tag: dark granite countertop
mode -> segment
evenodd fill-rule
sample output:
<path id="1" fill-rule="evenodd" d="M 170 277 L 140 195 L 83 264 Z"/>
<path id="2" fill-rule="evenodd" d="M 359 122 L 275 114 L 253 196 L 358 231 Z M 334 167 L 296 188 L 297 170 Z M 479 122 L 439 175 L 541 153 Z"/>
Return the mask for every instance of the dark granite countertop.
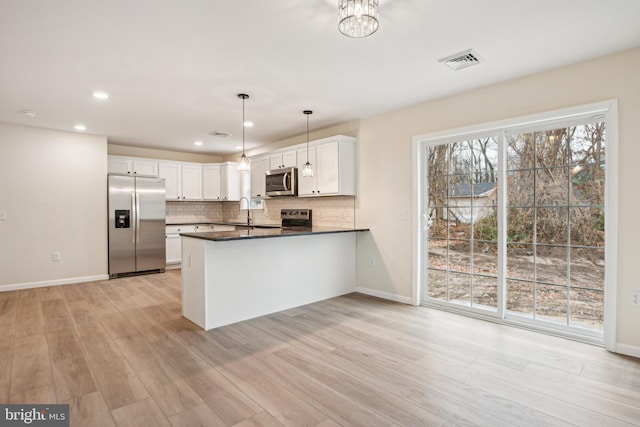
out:
<path id="1" fill-rule="evenodd" d="M 191 225 L 218 225 L 241 226 L 246 226 L 246 222 L 236 222 L 214 221 L 197 221 L 187 222 L 181 221 L 183 222 L 166 222 L 165 225 L 168 226 Z M 253 227 L 260 228 L 280 228 L 280 224 L 252 224 Z"/>
<path id="2" fill-rule="evenodd" d="M 200 239 L 214 241 L 220 241 L 241 240 L 263 238 L 285 237 L 302 235 L 323 234 L 369 231 L 369 229 L 363 228 L 349 228 L 327 227 L 314 227 L 310 228 L 256 228 L 244 230 L 213 232 L 187 233 L 181 233 L 180 236 Z"/>

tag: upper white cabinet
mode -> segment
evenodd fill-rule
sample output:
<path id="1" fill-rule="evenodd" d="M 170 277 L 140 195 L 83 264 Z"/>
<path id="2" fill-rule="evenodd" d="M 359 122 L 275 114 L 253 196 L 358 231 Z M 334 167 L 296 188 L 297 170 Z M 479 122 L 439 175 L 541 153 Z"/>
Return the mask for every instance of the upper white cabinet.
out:
<path id="1" fill-rule="evenodd" d="M 220 170 L 220 164 L 206 164 L 202 166 L 203 176 L 203 200 L 212 200 L 216 201 L 221 199 Z"/>
<path id="2" fill-rule="evenodd" d="M 265 197 L 265 172 L 270 170 L 270 156 L 266 156 L 258 158 L 251 159 L 251 170 L 250 193 L 252 198 L 260 198 Z"/>
<path id="3" fill-rule="evenodd" d="M 220 164 L 220 199 L 224 201 L 239 201 L 241 196 L 240 179 L 237 163 L 229 162 Z"/>
<path id="4" fill-rule="evenodd" d="M 313 165 L 314 177 L 302 177 L 302 170 L 303 166 L 306 161 L 306 149 L 298 149 L 298 163 L 299 173 L 298 194 L 303 197 L 314 196 L 355 195 L 355 139 L 341 136 L 314 142 L 313 146 L 309 146 L 309 162 Z"/>
<path id="5" fill-rule="evenodd" d="M 132 158 L 120 156 L 108 156 L 108 173 L 111 174 L 128 175 L 150 177 L 158 177 L 158 162 L 156 161 L 145 159 Z"/>
<path id="6" fill-rule="evenodd" d="M 166 200 L 202 200 L 202 166 L 199 164 L 191 163 L 169 162 L 161 162 L 159 165 L 159 177 L 165 179 Z"/>
<path id="7" fill-rule="evenodd" d="M 202 200 L 202 164 L 192 164 L 182 163 L 182 200 Z"/>
<path id="8" fill-rule="evenodd" d="M 297 152 L 294 148 L 293 150 L 284 151 L 276 153 L 269 154 L 269 169 L 272 170 L 285 168 L 290 167 L 297 167 Z"/>
<path id="9" fill-rule="evenodd" d="M 203 186 L 203 200 L 226 201 L 236 201 L 240 200 L 241 192 L 240 178 L 237 163 L 231 162 L 227 162 L 219 164 L 206 164 L 202 166 Z"/>

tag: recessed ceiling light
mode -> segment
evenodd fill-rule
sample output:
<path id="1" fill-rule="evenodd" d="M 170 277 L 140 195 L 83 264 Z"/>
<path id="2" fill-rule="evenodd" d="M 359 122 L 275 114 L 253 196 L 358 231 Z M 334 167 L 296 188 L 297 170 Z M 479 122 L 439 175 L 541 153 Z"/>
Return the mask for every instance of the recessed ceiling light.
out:
<path id="1" fill-rule="evenodd" d="M 21 113 L 28 117 L 33 118 L 35 118 L 37 114 L 35 111 L 31 110 L 22 110 Z"/>
<path id="2" fill-rule="evenodd" d="M 85 125 L 79 124 L 78 124 L 74 126 L 74 129 L 78 131 L 85 131 L 87 129 Z"/>
<path id="3" fill-rule="evenodd" d="M 244 123 L 244 127 L 253 127 L 254 125 L 254 123 L 250 121 L 245 121 Z"/>
<path id="4" fill-rule="evenodd" d="M 92 94 L 94 98 L 102 100 L 105 100 L 109 98 L 109 94 L 105 92 L 101 91 L 94 91 Z"/>
<path id="5" fill-rule="evenodd" d="M 242 149 L 242 146 L 235 146 L 235 149 L 239 150 Z"/>
<path id="6" fill-rule="evenodd" d="M 195 140 L 194 145 L 198 146 L 202 146 L 203 144 L 203 142 L 201 141 L 196 141 Z"/>

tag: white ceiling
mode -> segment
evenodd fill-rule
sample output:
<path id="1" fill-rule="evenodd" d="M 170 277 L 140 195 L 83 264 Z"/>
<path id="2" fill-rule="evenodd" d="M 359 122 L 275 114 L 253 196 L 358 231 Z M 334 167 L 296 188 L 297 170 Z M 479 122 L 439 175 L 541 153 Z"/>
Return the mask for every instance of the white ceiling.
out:
<path id="1" fill-rule="evenodd" d="M 246 149 L 305 133 L 307 121 L 301 110 L 312 109 L 311 130 L 367 117 L 413 104 L 618 51 L 640 46 L 640 0 L 380 0 L 380 29 L 365 39 L 349 39 L 337 31 L 337 0 L 106 0 L 0 0 L 0 122 L 71 131 L 77 122 L 87 125 L 87 133 L 107 135 L 110 142 L 182 151 L 229 155 L 241 141 L 241 101 L 235 96 L 243 91 L 251 96 L 246 102 L 246 117 L 256 125 L 246 131 Z M 437 60 L 472 47 L 486 62 L 465 70 L 453 71 Z M 108 101 L 94 100 L 90 94 L 96 89 L 110 93 Z M 233 134 L 228 139 L 208 135 L 214 130 Z M 33 119 L 20 112 L 25 109 L 37 111 Z M 195 139 L 204 141 L 202 148 L 193 145 Z"/>

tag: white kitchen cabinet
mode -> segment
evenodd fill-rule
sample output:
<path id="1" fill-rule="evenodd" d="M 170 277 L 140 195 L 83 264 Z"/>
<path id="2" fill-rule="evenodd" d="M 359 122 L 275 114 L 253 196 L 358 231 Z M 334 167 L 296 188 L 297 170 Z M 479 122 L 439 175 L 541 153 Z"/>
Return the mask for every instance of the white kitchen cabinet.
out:
<path id="1" fill-rule="evenodd" d="M 306 159 L 306 150 L 298 150 L 298 160 L 299 176 L 298 193 L 300 197 L 319 196 L 348 195 L 355 195 L 355 139 L 346 137 L 338 137 L 319 141 L 309 147 L 309 161 L 313 164 L 314 177 L 306 178 L 302 176 L 302 169 Z"/>
<path id="2" fill-rule="evenodd" d="M 167 267 L 179 268 L 182 260 L 181 240 L 180 233 L 196 232 L 194 225 L 182 225 L 180 226 L 166 226 L 166 261 Z"/>
<path id="3" fill-rule="evenodd" d="M 202 200 L 202 166 L 199 164 L 192 164 L 182 163 L 182 200 Z"/>
<path id="4" fill-rule="evenodd" d="M 202 166 L 203 184 L 203 200 L 221 200 L 221 190 L 220 179 L 221 175 L 220 170 L 220 164 L 206 164 Z"/>
<path id="5" fill-rule="evenodd" d="M 251 159 L 251 170 L 250 193 L 252 198 L 261 198 L 266 197 L 265 192 L 265 174 L 270 168 L 270 156 L 258 157 L 260 158 Z"/>
<path id="6" fill-rule="evenodd" d="M 189 200 L 202 200 L 202 165 L 194 163 L 166 162 L 161 162 L 159 165 L 159 177 L 165 179 L 165 183 L 166 199 L 182 201 Z"/>
<path id="7" fill-rule="evenodd" d="M 159 177 L 165 179 L 165 194 L 167 200 L 181 200 L 182 194 L 181 190 L 182 186 L 181 171 L 181 163 L 171 162 L 165 163 L 163 162 L 159 164 Z"/>
<path id="8" fill-rule="evenodd" d="M 297 150 L 289 150 L 276 153 L 269 154 L 269 169 L 272 170 L 285 168 L 290 167 L 296 167 L 297 163 Z"/>
<path id="9" fill-rule="evenodd" d="M 148 177 L 158 177 L 158 162 L 148 159 L 143 159 L 118 156 L 108 156 L 108 174 L 129 175 Z"/>
<path id="10" fill-rule="evenodd" d="M 237 163 L 229 162 L 220 164 L 220 199 L 224 201 L 239 201 L 241 196 L 240 174 Z"/>

